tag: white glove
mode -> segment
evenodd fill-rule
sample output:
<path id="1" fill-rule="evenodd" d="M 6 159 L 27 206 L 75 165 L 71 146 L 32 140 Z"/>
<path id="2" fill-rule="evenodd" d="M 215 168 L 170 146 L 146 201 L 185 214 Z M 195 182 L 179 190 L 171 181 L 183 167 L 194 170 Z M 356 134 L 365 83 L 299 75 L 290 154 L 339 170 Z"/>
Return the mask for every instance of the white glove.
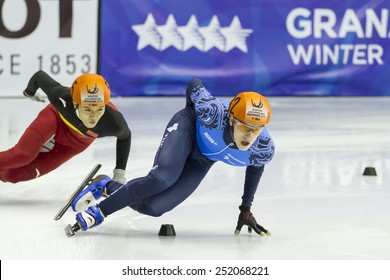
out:
<path id="1" fill-rule="evenodd" d="M 29 95 L 26 91 L 23 91 L 24 96 L 25 96 L 34 101 L 41 102 L 46 102 L 45 98 L 38 92 L 36 92 L 33 96 Z"/>
<path id="2" fill-rule="evenodd" d="M 114 169 L 113 172 L 113 176 L 112 180 L 117 182 L 123 184 L 127 183 L 127 181 L 125 177 L 125 170 L 121 169 Z"/>

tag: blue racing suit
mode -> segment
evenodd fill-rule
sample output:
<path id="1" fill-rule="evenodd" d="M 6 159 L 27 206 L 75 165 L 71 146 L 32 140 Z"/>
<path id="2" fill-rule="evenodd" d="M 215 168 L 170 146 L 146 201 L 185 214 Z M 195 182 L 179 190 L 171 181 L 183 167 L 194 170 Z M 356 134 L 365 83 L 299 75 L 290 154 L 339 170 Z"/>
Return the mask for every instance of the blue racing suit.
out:
<path id="1" fill-rule="evenodd" d="M 234 143 L 226 105 L 209 93 L 200 80 L 194 79 L 188 85 L 186 92 L 186 107 L 175 114 L 168 124 L 155 157 L 152 170 L 144 177 L 136 178 L 123 185 L 112 181 L 107 184 L 106 189 L 109 196 L 98 205 L 105 216 L 109 215 L 127 206 L 141 213 L 152 216 L 159 216 L 173 209 L 191 195 L 199 185 L 212 165 L 218 160 L 234 166 L 246 166 L 246 174 L 241 205 L 247 207 L 251 206 L 256 190 L 264 169 L 264 164 L 270 162 L 273 157 L 275 148 L 272 140 L 265 127 L 254 143 L 247 151 L 239 150 Z"/>

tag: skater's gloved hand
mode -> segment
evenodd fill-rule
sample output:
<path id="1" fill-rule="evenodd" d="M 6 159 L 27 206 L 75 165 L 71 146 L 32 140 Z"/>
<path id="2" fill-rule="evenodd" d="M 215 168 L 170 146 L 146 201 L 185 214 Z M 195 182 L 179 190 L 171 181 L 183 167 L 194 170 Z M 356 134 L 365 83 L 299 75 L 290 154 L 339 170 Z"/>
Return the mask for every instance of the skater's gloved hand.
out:
<path id="1" fill-rule="evenodd" d="M 251 212 L 250 211 L 250 207 L 246 206 L 240 206 L 239 208 L 241 212 L 240 213 L 238 219 L 237 226 L 235 231 L 235 235 L 239 235 L 241 230 L 242 226 L 247 225 L 248 227 L 248 232 L 251 233 L 252 229 L 258 234 L 262 236 L 269 235 L 271 235 L 271 233 L 263 227 L 257 223 L 255 218 Z"/>
<path id="2" fill-rule="evenodd" d="M 121 169 L 114 169 L 113 172 L 113 176 L 112 180 L 121 184 L 123 184 L 127 183 L 127 181 L 125 177 L 125 170 Z"/>
<path id="3" fill-rule="evenodd" d="M 34 101 L 41 102 L 46 102 L 45 98 L 37 91 L 34 95 L 30 95 L 25 89 L 23 92 L 23 95 Z"/>

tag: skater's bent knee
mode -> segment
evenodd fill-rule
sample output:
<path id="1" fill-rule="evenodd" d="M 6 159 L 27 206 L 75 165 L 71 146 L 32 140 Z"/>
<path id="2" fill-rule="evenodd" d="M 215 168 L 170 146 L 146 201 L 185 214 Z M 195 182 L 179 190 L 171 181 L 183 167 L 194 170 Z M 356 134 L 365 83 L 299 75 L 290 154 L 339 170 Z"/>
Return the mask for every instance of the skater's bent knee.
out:
<path id="1" fill-rule="evenodd" d="M 137 211 L 142 214 L 144 214 L 149 216 L 158 217 L 162 216 L 162 215 L 166 212 L 161 209 L 156 208 L 151 205 L 145 205 L 145 204 L 139 207 L 138 207 Z"/>
<path id="2" fill-rule="evenodd" d="M 13 176 L 10 176 L 10 172 L 6 171 L 1 173 L 0 174 L 0 181 L 10 183 L 17 183 L 19 180 Z"/>

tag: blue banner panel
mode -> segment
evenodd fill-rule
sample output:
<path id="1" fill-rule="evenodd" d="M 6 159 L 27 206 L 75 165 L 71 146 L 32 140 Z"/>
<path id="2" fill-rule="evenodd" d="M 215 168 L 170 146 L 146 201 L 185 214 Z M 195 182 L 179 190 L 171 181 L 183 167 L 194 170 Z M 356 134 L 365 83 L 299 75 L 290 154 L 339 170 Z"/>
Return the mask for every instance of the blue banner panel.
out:
<path id="1" fill-rule="evenodd" d="M 139 95 L 183 95 L 188 81 L 194 77 L 202 79 L 209 90 L 215 95 L 230 96 L 242 91 L 257 91 L 269 96 L 305 95 L 332 96 L 373 96 L 390 95 L 390 57 L 389 6 L 386 0 L 358 1 L 239 0 L 198 0 L 194 1 L 172 0 L 119 0 L 115 1 L 102 1 L 100 29 L 100 72 L 110 83 L 114 95 L 126 96 Z"/>

